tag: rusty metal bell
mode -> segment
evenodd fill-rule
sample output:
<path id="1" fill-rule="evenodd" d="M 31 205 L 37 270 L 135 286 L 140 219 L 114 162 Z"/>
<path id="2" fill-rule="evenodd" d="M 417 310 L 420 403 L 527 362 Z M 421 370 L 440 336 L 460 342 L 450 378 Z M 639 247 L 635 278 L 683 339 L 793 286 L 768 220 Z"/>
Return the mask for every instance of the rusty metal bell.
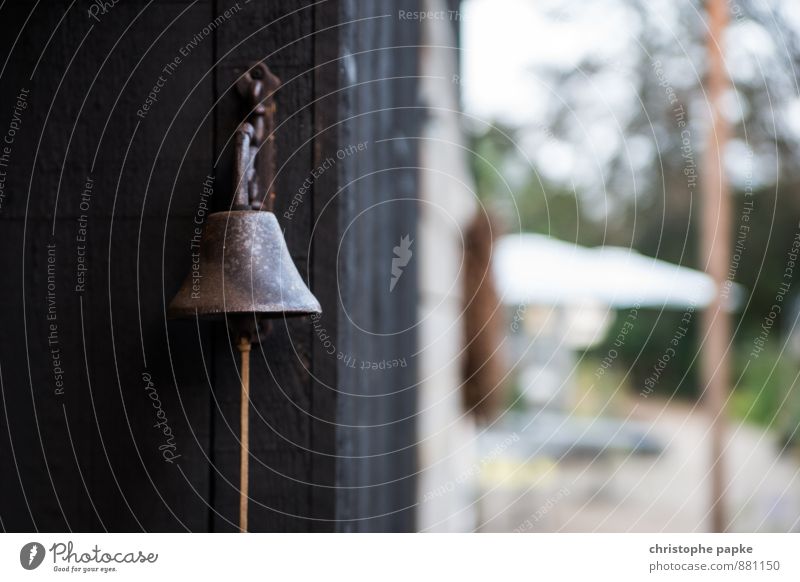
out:
<path id="1" fill-rule="evenodd" d="M 240 211 L 219 212 L 209 215 L 203 233 L 198 254 L 193 257 L 192 269 L 168 309 L 169 317 L 187 317 L 220 318 L 227 314 L 254 314 L 266 317 L 303 316 L 321 312 L 320 304 L 305 284 L 296 268 L 290 255 L 277 219 L 272 212 L 244 210 Z"/>
<path id="2" fill-rule="evenodd" d="M 272 96 L 281 83 L 263 63 L 258 63 L 240 78 L 238 86 L 251 111 L 249 119 L 241 124 L 235 133 L 234 210 L 209 214 L 202 234 L 199 251 L 192 258 L 192 269 L 168 309 L 168 316 L 215 318 L 249 315 L 254 319 L 309 315 L 321 312 L 320 304 L 305 284 L 292 260 L 275 214 L 271 211 L 275 194 L 269 191 L 275 177 L 274 126 L 275 105 Z M 241 321 L 242 317 L 232 317 Z"/>

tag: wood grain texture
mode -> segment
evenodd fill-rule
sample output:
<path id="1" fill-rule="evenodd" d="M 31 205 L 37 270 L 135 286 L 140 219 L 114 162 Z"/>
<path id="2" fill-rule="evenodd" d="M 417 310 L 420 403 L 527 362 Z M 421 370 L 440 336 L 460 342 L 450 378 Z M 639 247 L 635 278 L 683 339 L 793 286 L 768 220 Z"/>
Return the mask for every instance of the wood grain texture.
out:
<path id="1" fill-rule="evenodd" d="M 3 6 L 3 37 L 21 35 L 3 74 L 0 108 L 5 131 L 20 87 L 29 87 L 31 96 L 15 141 L 6 185 L 9 193 L 0 212 L 3 266 L 7 275 L 0 284 L 0 362 L 3 374 L 0 469 L 5 478 L 0 512 L 5 530 L 166 531 L 204 530 L 207 526 L 209 407 L 195 396 L 208 393 L 203 367 L 185 364 L 198 358 L 197 330 L 190 326 L 167 326 L 163 315 L 164 288 L 171 292 L 183 275 L 185 230 L 191 226 L 193 195 L 211 163 L 211 125 L 200 121 L 212 104 L 213 85 L 201 79 L 211 57 L 212 43 L 201 44 L 168 82 L 155 108 L 143 121 L 135 113 L 167 60 L 209 18 L 209 4 L 176 3 L 152 5 L 139 15 L 144 3 L 124 3 L 115 8 L 114 17 L 93 25 L 84 11 L 70 11 L 56 30 L 69 2 L 52 2 L 30 14 L 30 3 Z M 167 419 L 178 461 L 166 462 L 159 447 L 166 443 L 157 410 Z M 64 394 L 56 394 L 52 348 L 58 347 Z M 76 292 L 80 259 L 87 268 L 84 291 Z M 81 209 L 81 196 L 89 177 L 93 181 L 88 205 Z M 55 296 L 55 320 L 49 320 L 48 284 Z M 86 242 L 78 241 L 81 215 L 85 215 Z M 170 194 L 176 202 L 171 220 L 165 220 Z M 58 344 L 52 344 L 50 324 L 57 324 Z M 142 374 L 148 373 L 154 390 L 146 391 Z M 185 89 L 200 83 L 193 93 Z"/>

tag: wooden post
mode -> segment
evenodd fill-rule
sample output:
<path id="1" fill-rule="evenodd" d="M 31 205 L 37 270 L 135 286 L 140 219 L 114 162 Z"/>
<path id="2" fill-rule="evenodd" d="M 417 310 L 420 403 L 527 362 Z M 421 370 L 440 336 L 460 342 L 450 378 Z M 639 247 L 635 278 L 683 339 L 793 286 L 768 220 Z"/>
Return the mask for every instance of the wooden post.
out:
<path id="1" fill-rule="evenodd" d="M 730 378 L 727 354 L 731 342 L 729 314 L 724 309 L 722 292 L 727 278 L 730 259 L 730 243 L 731 221 L 730 192 L 724 169 L 724 151 L 728 138 L 729 128 L 722 111 L 722 99 L 729 86 L 722 49 L 723 35 L 728 23 L 729 15 L 725 0 L 708 0 L 709 32 L 707 41 L 708 61 L 707 90 L 709 111 L 711 116 L 703 165 L 701 238 L 707 272 L 718 286 L 714 299 L 705 310 L 702 317 L 705 339 L 702 350 L 702 374 L 704 389 L 704 403 L 711 421 L 711 530 L 717 532 L 725 531 L 727 524 L 723 495 L 725 484 L 723 456 L 725 425 L 725 406 L 730 384 Z"/>

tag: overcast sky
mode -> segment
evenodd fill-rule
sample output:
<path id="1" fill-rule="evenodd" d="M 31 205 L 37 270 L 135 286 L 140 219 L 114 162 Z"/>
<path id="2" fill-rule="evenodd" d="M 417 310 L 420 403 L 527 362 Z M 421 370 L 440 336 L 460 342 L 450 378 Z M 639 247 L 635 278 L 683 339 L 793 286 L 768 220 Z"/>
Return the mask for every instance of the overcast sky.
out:
<path id="1" fill-rule="evenodd" d="M 625 118 L 640 107 L 627 65 L 642 53 L 637 38 L 640 33 L 638 17 L 619 0 L 570 1 L 566 0 L 465 0 L 462 10 L 462 50 L 463 94 L 465 111 L 488 122 L 501 121 L 512 126 L 529 128 L 522 133 L 527 151 L 545 177 L 564 183 L 589 184 L 598 181 L 606 157 L 632 139 L 624 134 Z M 545 71 L 549 69 L 574 69 L 587 55 L 614 64 L 608 75 L 595 77 L 593 86 L 586 85 L 587 101 L 591 101 L 588 118 L 579 120 L 585 132 L 577 139 L 562 141 L 548 135 L 548 107 L 563 98 L 547 85 Z M 785 63 L 776 61 L 781 57 L 782 42 L 754 22 L 734 15 L 726 45 L 726 58 L 735 82 L 757 82 L 771 59 L 786 70 Z M 687 0 L 643 0 L 659 21 L 658 31 L 668 42 L 681 43 L 686 34 L 678 18 L 679 6 L 692 9 Z M 769 0 L 759 4 L 775 18 L 800 28 L 800 0 Z M 671 84 L 696 83 L 699 75 L 688 58 L 665 63 Z M 775 175 L 775 158 L 766 152 L 762 159 L 757 156 L 746 165 L 756 182 L 768 182 Z M 727 151 L 728 165 L 734 183 L 742 180 L 743 159 L 748 150 L 743 143 L 734 140 Z M 780 104 L 777 117 L 800 137 L 800 99 Z M 641 171 L 654 161 L 655 144 L 627 143 L 633 157 L 631 164 Z M 727 103 L 726 112 L 732 123 L 741 118 L 743 103 L 732 94 Z M 741 10 L 735 2 L 731 10 Z"/>

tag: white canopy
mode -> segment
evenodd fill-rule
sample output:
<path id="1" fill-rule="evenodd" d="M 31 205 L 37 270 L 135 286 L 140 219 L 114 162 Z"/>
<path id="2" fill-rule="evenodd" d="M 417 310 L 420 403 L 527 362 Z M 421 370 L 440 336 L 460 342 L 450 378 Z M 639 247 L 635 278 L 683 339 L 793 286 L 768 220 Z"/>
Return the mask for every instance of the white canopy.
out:
<path id="1" fill-rule="evenodd" d="M 598 303 L 619 308 L 635 306 L 665 308 L 705 307 L 713 298 L 716 289 L 713 280 L 705 273 L 649 257 L 627 248 L 611 247 L 588 248 L 542 235 L 525 233 L 503 236 L 494 245 L 494 272 L 499 292 L 504 303 L 511 305 L 552 305 Z M 739 295 L 741 291 L 736 284 L 731 286 L 731 295 Z M 737 301 L 728 301 L 732 306 Z"/>

